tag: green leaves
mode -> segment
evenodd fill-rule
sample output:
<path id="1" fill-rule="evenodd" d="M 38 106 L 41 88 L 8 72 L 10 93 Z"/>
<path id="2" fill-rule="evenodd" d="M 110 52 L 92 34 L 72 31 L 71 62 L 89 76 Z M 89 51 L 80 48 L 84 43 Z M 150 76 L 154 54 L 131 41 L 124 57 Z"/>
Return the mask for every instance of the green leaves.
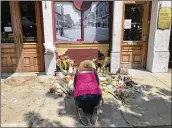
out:
<path id="1" fill-rule="evenodd" d="M 106 56 L 101 68 L 102 69 L 106 68 L 104 67 L 107 66 L 110 62 L 110 57 Z"/>
<path id="2" fill-rule="evenodd" d="M 100 60 L 95 58 L 95 59 L 92 60 L 92 61 L 96 66 L 98 70 L 99 68 L 98 72 L 103 72 L 105 74 L 109 74 L 110 72 L 104 68 L 109 65 L 107 64 L 110 64 L 110 57 L 108 56 L 106 56 L 104 60 Z"/>
<path id="3" fill-rule="evenodd" d="M 60 59 L 57 60 L 56 64 L 60 69 L 63 73 L 67 73 L 67 69 L 68 70 L 70 66 L 74 66 L 74 61 L 68 57 L 66 55 L 65 57 L 61 56 Z"/>
<path id="4" fill-rule="evenodd" d="M 109 74 L 105 74 L 101 72 L 102 73 L 98 73 L 99 76 L 101 80 L 100 85 L 101 88 L 104 96 L 105 98 L 108 95 L 110 95 L 117 99 L 121 101 L 124 106 L 127 102 L 127 98 L 129 97 L 133 97 L 134 94 L 136 89 L 135 90 L 135 86 L 128 86 L 126 85 L 127 83 L 123 76 L 119 75 L 111 74 L 113 75 Z"/>

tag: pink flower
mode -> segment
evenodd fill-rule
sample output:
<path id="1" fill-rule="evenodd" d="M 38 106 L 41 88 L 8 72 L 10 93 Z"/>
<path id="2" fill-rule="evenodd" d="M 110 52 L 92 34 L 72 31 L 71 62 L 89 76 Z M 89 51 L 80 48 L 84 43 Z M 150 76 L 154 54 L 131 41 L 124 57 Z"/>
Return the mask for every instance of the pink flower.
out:
<path id="1" fill-rule="evenodd" d="M 97 60 L 98 65 L 99 64 L 102 64 L 103 62 L 103 60 Z"/>

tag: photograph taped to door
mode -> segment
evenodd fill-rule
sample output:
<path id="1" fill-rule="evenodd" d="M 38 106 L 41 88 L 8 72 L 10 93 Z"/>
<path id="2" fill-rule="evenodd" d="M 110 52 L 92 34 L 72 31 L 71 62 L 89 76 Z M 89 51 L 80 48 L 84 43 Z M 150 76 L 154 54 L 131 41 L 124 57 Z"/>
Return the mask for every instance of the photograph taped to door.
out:
<path id="1" fill-rule="evenodd" d="M 125 29 L 131 29 L 131 19 L 125 19 L 124 28 Z"/>
<path id="2" fill-rule="evenodd" d="M 158 25 L 158 29 L 163 29 L 161 30 L 168 29 L 169 29 L 171 25 L 171 10 L 172 12 L 171 8 L 165 7 L 161 7 L 163 8 L 160 8 L 159 12 Z"/>
<path id="3" fill-rule="evenodd" d="M 12 32 L 12 27 L 4 27 L 4 31 L 7 32 Z"/>

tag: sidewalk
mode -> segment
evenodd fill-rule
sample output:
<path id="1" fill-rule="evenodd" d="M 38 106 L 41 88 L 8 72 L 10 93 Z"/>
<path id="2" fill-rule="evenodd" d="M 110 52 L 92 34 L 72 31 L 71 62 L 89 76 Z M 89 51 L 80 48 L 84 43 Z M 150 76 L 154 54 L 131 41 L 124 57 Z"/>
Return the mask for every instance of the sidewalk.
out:
<path id="1" fill-rule="evenodd" d="M 28 126 L 37 127 L 84 127 L 79 121 L 75 108 L 74 104 L 73 99 L 69 99 L 65 97 L 61 97 L 57 95 L 51 95 L 47 93 L 52 85 L 54 78 L 51 76 L 47 76 L 43 74 L 38 75 L 34 73 L 21 73 L 17 74 L 14 74 L 8 77 L 2 77 L 1 82 L 1 127 L 30 127 Z M 113 98 L 113 99 L 106 100 L 102 108 L 102 112 L 100 115 L 99 120 L 95 126 L 104 127 L 118 127 L 141 126 L 164 125 L 171 125 L 171 73 L 151 73 L 143 70 L 136 70 L 132 69 L 128 71 L 134 80 L 139 83 L 138 88 L 140 88 L 141 93 L 137 93 L 135 99 L 130 99 L 129 105 L 123 107 L 120 102 Z M 22 84 L 18 85 L 12 85 L 8 82 L 4 83 L 6 80 L 14 78 L 21 79 L 27 79 L 27 81 Z"/>

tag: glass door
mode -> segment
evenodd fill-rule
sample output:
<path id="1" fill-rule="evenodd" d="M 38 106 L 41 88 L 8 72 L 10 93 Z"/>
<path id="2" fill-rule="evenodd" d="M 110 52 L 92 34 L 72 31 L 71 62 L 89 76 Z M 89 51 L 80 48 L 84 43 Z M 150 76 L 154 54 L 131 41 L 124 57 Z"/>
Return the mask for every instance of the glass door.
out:
<path id="1" fill-rule="evenodd" d="M 39 72 L 44 70 L 43 49 L 43 44 L 42 37 L 43 35 L 41 17 L 41 2 L 35 1 L 19 1 L 20 13 L 21 16 L 20 17 L 22 29 L 23 41 L 23 45 L 22 60 L 23 64 L 22 71 L 31 72 Z"/>
<path id="2" fill-rule="evenodd" d="M 122 32 L 121 51 L 121 65 L 122 67 L 135 68 L 144 68 L 146 65 L 147 45 L 148 39 L 148 35 L 149 19 L 148 20 L 149 12 L 149 2 L 134 2 L 130 1 L 132 2 L 124 2 L 123 5 L 123 15 Z"/>

